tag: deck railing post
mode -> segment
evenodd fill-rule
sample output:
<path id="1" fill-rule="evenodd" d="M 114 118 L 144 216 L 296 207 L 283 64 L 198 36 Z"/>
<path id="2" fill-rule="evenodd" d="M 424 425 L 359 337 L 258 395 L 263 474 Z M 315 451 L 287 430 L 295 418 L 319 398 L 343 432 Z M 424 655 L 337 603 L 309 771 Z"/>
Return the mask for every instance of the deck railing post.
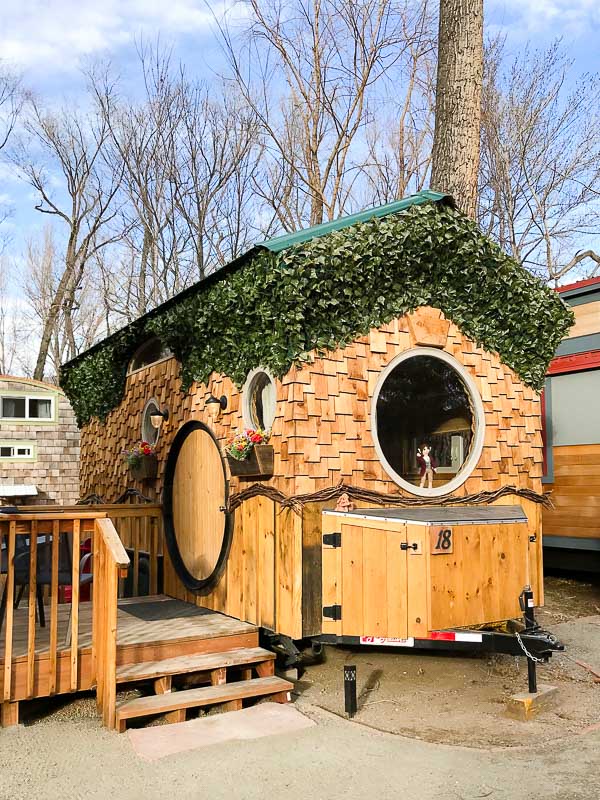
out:
<path id="1" fill-rule="evenodd" d="M 116 675 L 117 627 L 119 577 L 121 572 L 129 566 L 129 559 L 115 528 L 111 520 L 104 518 L 95 521 L 95 555 L 97 567 L 97 579 L 94 596 L 94 614 L 93 645 L 96 667 L 97 705 L 101 711 L 104 725 L 109 728 L 115 728 L 116 708 Z"/>

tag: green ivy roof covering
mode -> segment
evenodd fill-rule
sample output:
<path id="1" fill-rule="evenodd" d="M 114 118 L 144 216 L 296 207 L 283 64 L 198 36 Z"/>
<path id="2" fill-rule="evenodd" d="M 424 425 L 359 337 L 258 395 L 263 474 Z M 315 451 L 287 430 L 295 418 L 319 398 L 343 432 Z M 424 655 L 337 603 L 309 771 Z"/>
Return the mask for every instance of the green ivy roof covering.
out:
<path id="1" fill-rule="evenodd" d="M 453 208 L 451 197 L 426 191 L 412 197 L 264 243 L 101 342 L 61 368 L 61 382 L 81 425 L 96 417 L 104 418 L 122 399 L 128 363 L 136 348 L 149 336 L 159 336 L 181 362 L 185 390 L 194 380 L 206 381 L 213 370 L 228 375 L 240 386 L 250 370 L 258 366 L 268 367 L 276 376 L 283 376 L 293 364 L 309 359 L 311 351 L 323 351 L 346 345 L 359 336 L 423 305 L 437 306 L 474 342 L 501 357 L 528 385 L 540 389 L 555 349 L 573 322 L 573 315 L 557 294 L 523 268 L 477 229 L 476 225 Z"/>

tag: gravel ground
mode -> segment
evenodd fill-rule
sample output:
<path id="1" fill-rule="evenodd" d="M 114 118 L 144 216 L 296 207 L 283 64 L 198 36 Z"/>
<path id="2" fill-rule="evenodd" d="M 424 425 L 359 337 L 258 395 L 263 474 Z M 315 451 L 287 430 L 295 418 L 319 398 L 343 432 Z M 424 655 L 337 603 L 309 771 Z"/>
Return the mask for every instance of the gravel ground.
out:
<path id="1" fill-rule="evenodd" d="M 505 712 L 507 697 L 527 690 L 527 668 L 525 659 L 502 655 L 469 656 L 383 648 L 326 648 L 325 662 L 308 668 L 297 686 L 299 708 L 317 706 L 344 716 L 343 665 L 356 663 L 359 700 L 357 721 L 377 729 L 434 742 L 475 747 L 520 747 L 523 743 L 523 723 L 509 718 Z M 572 736 L 600 722 L 600 686 L 589 672 L 574 662 L 578 659 L 600 668 L 600 587 L 597 583 L 553 576 L 546 579 L 546 608 L 538 613 L 539 622 L 557 635 L 567 648 L 565 652 L 554 655 L 549 664 L 538 666 L 538 683 L 556 685 L 559 690 L 553 706 L 527 725 L 527 735 L 543 743 Z"/>
<path id="2" fill-rule="evenodd" d="M 312 730 L 250 742 L 236 742 L 173 756 L 151 764 L 139 761 L 127 738 L 102 729 L 91 692 L 68 702 L 63 698 L 22 705 L 24 725 L 0 732 L 0 800 L 24 800 L 39 795 L 47 800 L 112 797 L 116 800 L 163 800 L 169 793 L 181 800 L 192 798 L 262 799 L 265 795 L 307 793 L 316 798 L 383 798 L 465 800 L 531 797 L 547 800 L 596 800 L 600 795 L 600 779 L 595 768 L 600 740 L 600 685 L 574 659 L 600 667 L 600 591 L 597 584 L 554 577 L 547 579 L 546 607 L 539 619 L 565 642 L 569 649 L 540 670 L 539 679 L 560 687 L 556 706 L 528 724 L 506 718 L 504 702 L 509 694 L 526 689 L 526 669 L 523 660 L 505 656 L 473 657 L 379 650 L 328 649 L 326 662 L 308 667 L 297 687 L 297 707 L 318 723 Z M 342 665 L 357 663 L 361 709 L 353 722 L 343 719 Z"/>
<path id="3" fill-rule="evenodd" d="M 54 720 L 28 727 L 20 726 L 0 734 L 0 800 L 29 800 L 38 796 L 50 800 L 160 800 L 171 797 L 183 800 L 262 800 L 267 797 L 310 797 L 316 800 L 397 800 L 478 800 L 483 797 L 492 800 L 596 800 L 600 794 L 600 781 L 593 765 L 597 763 L 600 732 L 590 732 L 565 742 L 539 743 L 524 730 L 523 739 L 529 746 L 504 750 L 475 749 L 435 744 L 381 732 L 314 708 L 311 715 L 318 724 L 309 730 L 251 741 L 229 743 L 178 754 L 152 763 L 142 762 L 133 751 L 128 736 L 103 730 L 95 719 Z"/>

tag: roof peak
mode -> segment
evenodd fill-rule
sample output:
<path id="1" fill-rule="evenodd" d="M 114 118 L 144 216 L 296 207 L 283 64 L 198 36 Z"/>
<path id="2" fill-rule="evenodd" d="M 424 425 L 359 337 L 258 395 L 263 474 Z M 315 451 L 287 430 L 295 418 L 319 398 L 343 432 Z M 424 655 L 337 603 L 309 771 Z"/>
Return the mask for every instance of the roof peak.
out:
<path id="1" fill-rule="evenodd" d="M 284 234 L 256 244 L 257 247 L 265 248 L 276 253 L 295 245 L 310 240 L 373 218 L 378 218 L 393 214 L 398 213 L 412 206 L 432 202 L 444 202 L 450 205 L 454 205 L 454 200 L 449 194 L 437 192 L 430 190 L 423 190 L 415 194 L 383 205 L 373 207 L 365 210 L 293 232 Z"/>

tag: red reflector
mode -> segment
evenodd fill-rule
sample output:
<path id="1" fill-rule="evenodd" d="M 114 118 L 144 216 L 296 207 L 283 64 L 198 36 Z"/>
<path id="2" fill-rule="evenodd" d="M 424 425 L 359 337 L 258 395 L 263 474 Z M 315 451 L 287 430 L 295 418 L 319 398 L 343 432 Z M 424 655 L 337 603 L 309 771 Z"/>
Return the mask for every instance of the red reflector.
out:
<path id="1" fill-rule="evenodd" d="M 455 632 L 450 632 L 439 631 L 437 632 L 431 632 L 428 638 L 434 640 L 438 640 L 455 641 Z"/>

